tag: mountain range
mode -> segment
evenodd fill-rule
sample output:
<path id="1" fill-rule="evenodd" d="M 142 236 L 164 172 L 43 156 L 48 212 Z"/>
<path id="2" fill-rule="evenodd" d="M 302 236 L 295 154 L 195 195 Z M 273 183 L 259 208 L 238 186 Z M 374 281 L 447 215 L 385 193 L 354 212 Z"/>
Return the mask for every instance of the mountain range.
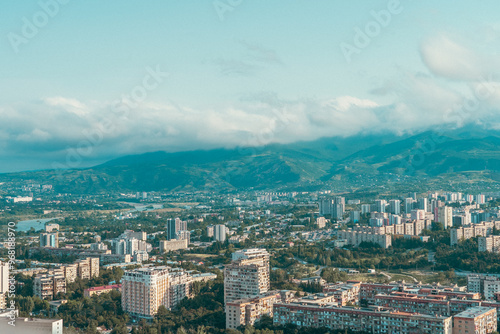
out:
<path id="1" fill-rule="evenodd" d="M 323 188 L 327 185 L 349 187 L 366 187 L 388 183 L 401 183 L 417 180 L 428 182 L 442 181 L 446 183 L 461 182 L 491 184 L 494 188 L 500 181 L 500 137 L 495 131 L 478 128 L 441 131 L 428 131 L 412 135 L 379 134 L 361 135 L 344 138 L 337 137 L 325 138 L 313 141 L 288 144 L 275 144 L 259 147 L 189 151 L 172 153 L 162 151 L 121 157 L 90 168 L 63 170 L 50 170 L 0 174 L 0 182 L 13 181 L 33 181 L 53 185 L 57 192 L 86 193 L 97 193 L 109 191 L 218 191 L 260 189 L 292 189 Z"/>

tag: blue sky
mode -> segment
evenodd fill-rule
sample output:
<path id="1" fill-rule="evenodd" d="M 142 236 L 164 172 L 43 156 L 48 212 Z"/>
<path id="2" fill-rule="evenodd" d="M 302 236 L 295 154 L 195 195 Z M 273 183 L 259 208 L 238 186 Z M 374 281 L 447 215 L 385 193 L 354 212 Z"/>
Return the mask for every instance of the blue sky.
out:
<path id="1" fill-rule="evenodd" d="M 173 151 L 245 145 L 264 145 L 271 142 L 286 143 L 328 136 L 349 136 L 361 133 L 389 131 L 400 133 L 416 132 L 445 124 L 487 123 L 495 128 L 500 95 L 497 85 L 498 57 L 500 36 L 499 3 L 495 1 L 321 1 L 218 0 L 212 1 L 107 1 L 43 0 L 39 1 L 9 1 L 0 14 L 0 118 L 0 172 L 53 167 L 84 167 L 126 154 L 160 150 Z M 465 99 L 477 99 L 474 93 L 486 80 L 489 92 L 478 107 L 457 117 L 448 117 L 448 113 L 460 111 Z M 342 45 L 357 48 L 347 59 Z M 360 29 L 364 35 L 365 46 L 355 42 Z M 161 73 L 155 82 L 151 72 Z M 105 130 L 106 121 L 114 125 Z"/>

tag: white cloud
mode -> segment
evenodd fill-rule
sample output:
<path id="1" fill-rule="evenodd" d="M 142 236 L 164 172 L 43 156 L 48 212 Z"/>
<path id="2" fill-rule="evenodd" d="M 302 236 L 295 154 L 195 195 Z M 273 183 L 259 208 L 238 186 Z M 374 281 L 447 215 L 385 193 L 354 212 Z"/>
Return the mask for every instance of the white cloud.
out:
<path id="1" fill-rule="evenodd" d="M 443 34 L 439 34 L 425 40 L 420 47 L 420 51 L 422 59 L 427 67 L 435 74 L 442 77 L 454 80 L 471 81 L 479 81 L 491 76 L 498 77 L 499 71 L 500 61 L 497 56 L 480 53 L 472 47 L 465 46 L 450 37 Z"/>

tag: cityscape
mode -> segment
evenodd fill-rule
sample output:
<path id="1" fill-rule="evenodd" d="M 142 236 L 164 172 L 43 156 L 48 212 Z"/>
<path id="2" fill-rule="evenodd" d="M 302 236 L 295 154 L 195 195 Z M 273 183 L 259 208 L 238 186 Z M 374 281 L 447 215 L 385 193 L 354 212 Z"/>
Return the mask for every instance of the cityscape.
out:
<path id="1" fill-rule="evenodd" d="M 500 334 L 500 3 L 496 1 L 449 0 L 433 1 L 381 0 L 364 1 L 164 0 L 136 1 L 122 0 L 37 0 L 5 2 L 0 13 L 0 91 L 0 334 Z"/>

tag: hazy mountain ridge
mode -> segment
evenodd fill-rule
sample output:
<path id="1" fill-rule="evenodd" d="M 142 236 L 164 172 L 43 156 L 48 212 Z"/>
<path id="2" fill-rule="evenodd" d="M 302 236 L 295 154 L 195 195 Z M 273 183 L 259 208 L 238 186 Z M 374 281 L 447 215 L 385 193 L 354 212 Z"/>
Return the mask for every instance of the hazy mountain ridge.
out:
<path id="1" fill-rule="evenodd" d="M 91 168 L 59 171 L 43 171 L 1 174 L 0 181 L 19 180 L 36 180 L 41 183 L 53 184 L 58 192 L 91 193 L 111 191 L 209 190 L 213 191 L 233 189 L 270 189 L 280 187 L 325 182 L 342 179 L 348 180 L 360 175 L 368 176 L 373 175 L 406 174 L 435 178 L 445 175 L 449 177 L 474 171 L 491 182 L 497 182 L 500 169 L 500 138 L 494 131 L 471 131 L 455 130 L 440 136 L 440 142 L 425 146 L 432 150 L 423 151 L 422 144 L 435 136 L 433 132 L 424 132 L 413 136 L 375 135 L 344 138 L 324 138 L 314 141 L 289 144 L 274 144 L 262 147 L 251 148 L 204 150 L 172 153 L 156 152 L 121 157 Z M 409 161 L 411 168 L 402 168 L 402 161 Z"/>

